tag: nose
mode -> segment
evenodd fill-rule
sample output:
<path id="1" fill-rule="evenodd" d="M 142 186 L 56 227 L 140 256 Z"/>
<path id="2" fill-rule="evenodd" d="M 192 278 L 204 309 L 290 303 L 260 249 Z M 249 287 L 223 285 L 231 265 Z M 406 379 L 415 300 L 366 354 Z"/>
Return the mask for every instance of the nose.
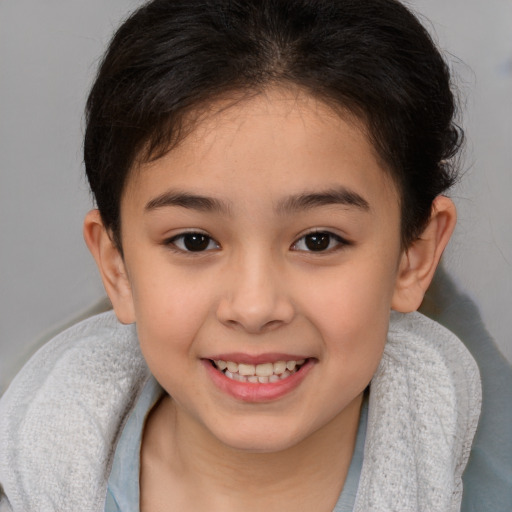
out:
<path id="1" fill-rule="evenodd" d="M 217 315 L 219 321 L 228 326 L 242 329 L 249 333 L 259 333 L 275 329 L 291 322 L 295 314 L 295 309 L 288 292 L 284 275 L 269 257 L 254 255 L 244 258 L 229 267 L 223 280 L 223 294 L 218 304 Z"/>

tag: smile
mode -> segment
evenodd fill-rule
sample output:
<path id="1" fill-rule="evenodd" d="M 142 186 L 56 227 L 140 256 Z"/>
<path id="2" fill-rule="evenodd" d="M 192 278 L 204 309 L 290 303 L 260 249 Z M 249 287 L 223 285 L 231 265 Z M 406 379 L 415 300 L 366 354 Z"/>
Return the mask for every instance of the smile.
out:
<path id="1" fill-rule="evenodd" d="M 277 400 L 296 390 L 318 362 L 316 358 L 289 359 L 285 357 L 276 357 L 275 353 L 266 359 L 262 354 L 253 360 L 245 354 L 227 356 L 229 355 L 219 356 L 203 360 L 204 367 L 211 380 L 220 391 L 242 402 L 258 403 Z"/>
<path id="2" fill-rule="evenodd" d="M 227 377 L 232 380 L 257 384 L 274 383 L 288 378 L 299 370 L 306 360 L 302 359 L 300 360 L 295 360 L 270 362 L 258 364 L 252 364 L 238 363 L 231 361 L 218 360 L 212 361 L 215 367 Z"/>

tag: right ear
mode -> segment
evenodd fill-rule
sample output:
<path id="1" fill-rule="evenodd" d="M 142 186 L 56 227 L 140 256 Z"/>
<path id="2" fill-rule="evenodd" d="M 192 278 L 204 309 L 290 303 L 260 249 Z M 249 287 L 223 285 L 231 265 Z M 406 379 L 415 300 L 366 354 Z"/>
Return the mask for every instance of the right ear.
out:
<path id="1" fill-rule="evenodd" d="M 123 257 L 113 241 L 111 235 L 106 229 L 102 221 L 99 211 L 97 209 L 89 211 L 85 218 L 83 230 L 84 239 L 97 264 L 106 291 L 112 304 L 117 317 L 120 322 L 124 324 L 135 323 L 135 318 L 132 292 L 130 282 L 127 274 Z"/>

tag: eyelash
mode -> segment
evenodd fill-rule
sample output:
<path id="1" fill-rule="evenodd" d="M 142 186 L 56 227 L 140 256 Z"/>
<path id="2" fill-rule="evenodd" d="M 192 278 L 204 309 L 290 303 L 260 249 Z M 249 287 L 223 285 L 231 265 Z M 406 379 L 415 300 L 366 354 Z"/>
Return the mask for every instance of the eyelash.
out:
<path id="1" fill-rule="evenodd" d="M 342 247 L 351 245 L 351 243 L 338 235 L 328 231 L 318 230 L 307 233 L 304 235 L 291 245 L 292 250 L 313 253 L 329 253 L 341 249 Z M 318 244 L 316 248 L 321 250 L 317 250 L 307 247 L 308 239 L 312 242 Z M 307 248 L 303 248 L 299 247 L 301 244 Z M 327 241 L 327 246 L 324 245 Z"/>
<path id="2" fill-rule="evenodd" d="M 328 231 L 317 230 L 304 235 L 292 244 L 291 250 L 314 253 L 322 253 L 331 252 L 341 248 L 352 244 L 350 242 L 335 234 Z M 175 236 L 165 241 L 164 244 L 171 247 L 178 252 L 191 253 L 200 253 L 220 249 L 220 245 L 213 238 L 206 234 L 201 232 L 186 232 Z M 317 244 L 317 248 L 308 247 L 308 241 Z M 195 250 L 191 247 L 190 243 L 197 243 Z"/>
<path id="3" fill-rule="evenodd" d="M 201 232 L 191 232 L 193 231 L 179 234 L 165 241 L 164 244 L 172 248 L 178 252 L 187 253 L 199 253 L 219 249 L 220 245 L 212 238 L 206 234 Z M 199 250 L 194 250 L 189 247 L 187 249 L 187 237 L 189 242 L 200 242 Z M 214 247 L 210 247 L 213 243 Z"/>

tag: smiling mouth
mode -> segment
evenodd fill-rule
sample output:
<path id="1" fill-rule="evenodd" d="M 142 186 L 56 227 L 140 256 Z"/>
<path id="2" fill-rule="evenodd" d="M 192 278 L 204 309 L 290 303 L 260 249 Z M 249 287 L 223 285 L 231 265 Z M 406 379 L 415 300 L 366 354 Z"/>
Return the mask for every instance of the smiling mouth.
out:
<path id="1" fill-rule="evenodd" d="M 249 364 L 220 360 L 211 360 L 212 365 L 221 372 L 228 378 L 239 382 L 258 383 L 264 384 L 269 383 L 274 383 L 288 378 L 299 371 L 302 366 L 306 363 L 307 359 L 300 360 L 278 361 L 273 363 Z"/>

